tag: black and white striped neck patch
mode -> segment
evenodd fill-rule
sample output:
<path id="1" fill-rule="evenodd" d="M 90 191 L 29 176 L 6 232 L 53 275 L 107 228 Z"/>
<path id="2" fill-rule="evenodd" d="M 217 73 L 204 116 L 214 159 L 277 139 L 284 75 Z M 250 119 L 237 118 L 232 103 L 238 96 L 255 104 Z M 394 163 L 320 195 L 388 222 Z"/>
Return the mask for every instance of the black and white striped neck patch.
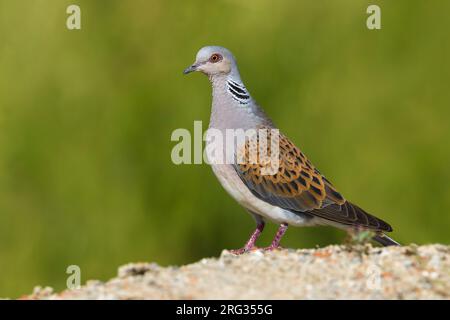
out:
<path id="1" fill-rule="evenodd" d="M 240 103 L 241 104 L 248 104 L 250 101 L 250 96 L 248 92 L 243 84 L 240 84 L 230 79 L 228 79 L 227 83 L 228 91 L 234 99 Z"/>

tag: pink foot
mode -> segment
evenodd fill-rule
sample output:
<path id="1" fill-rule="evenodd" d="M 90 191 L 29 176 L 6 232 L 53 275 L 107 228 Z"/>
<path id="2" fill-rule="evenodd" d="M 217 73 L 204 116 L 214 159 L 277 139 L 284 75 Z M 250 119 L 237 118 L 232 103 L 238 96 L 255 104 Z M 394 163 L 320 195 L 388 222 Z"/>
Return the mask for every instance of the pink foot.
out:
<path id="1" fill-rule="evenodd" d="M 276 250 L 283 249 L 280 245 L 281 238 L 282 238 L 286 231 L 288 227 L 289 226 L 285 223 L 282 223 L 279 228 L 270 246 L 263 249 L 265 251 L 271 251 Z"/>
<path id="2" fill-rule="evenodd" d="M 255 243 L 258 238 L 263 230 L 265 225 L 264 222 L 260 222 L 257 226 L 256 230 L 253 232 L 246 244 L 243 248 L 238 249 L 228 250 L 232 253 L 236 255 L 240 255 L 253 250 L 257 250 L 258 249 L 255 245 Z"/>

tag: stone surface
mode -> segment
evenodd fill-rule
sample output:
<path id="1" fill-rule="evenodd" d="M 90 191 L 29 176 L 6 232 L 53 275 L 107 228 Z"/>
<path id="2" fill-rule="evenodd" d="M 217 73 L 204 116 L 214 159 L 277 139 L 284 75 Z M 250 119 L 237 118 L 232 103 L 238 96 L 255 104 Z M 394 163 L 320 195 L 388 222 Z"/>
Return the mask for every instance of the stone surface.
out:
<path id="1" fill-rule="evenodd" d="M 329 246 L 324 248 L 299 250 L 285 249 L 272 252 L 255 251 L 237 257 L 225 250 L 219 258 L 207 258 L 195 263 L 178 267 L 161 267 L 154 263 L 142 263 L 128 264 L 119 268 L 118 276 L 104 283 L 99 281 L 89 281 L 79 289 L 55 293 L 49 288 L 36 287 L 32 294 L 22 298 L 27 299 L 450 299 L 450 247 L 443 245 L 410 246 L 381 248 L 365 245 L 352 247 L 346 246 Z"/>

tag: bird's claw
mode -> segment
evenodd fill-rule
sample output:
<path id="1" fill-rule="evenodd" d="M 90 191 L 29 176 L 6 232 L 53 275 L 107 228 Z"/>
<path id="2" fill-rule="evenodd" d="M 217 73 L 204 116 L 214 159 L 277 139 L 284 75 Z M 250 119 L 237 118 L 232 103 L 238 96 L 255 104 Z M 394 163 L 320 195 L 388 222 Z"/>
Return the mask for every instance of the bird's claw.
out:
<path id="1" fill-rule="evenodd" d="M 253 251 L 261 249 L 255 246 L 250 248 L 244 247 L 239 249 L 235 249 L 229 250 L 232 254 L 237 255 L 241 255 L 248 252 Z"/>
<path id="2" fill-rule="evenodd" d="M 269 246 L 261 249 L 264 251 L 269 251 L 280 250 L 284 249 L 283 247 L 279 245 L 275 246 L 271 245 L 272 246 Z"/>

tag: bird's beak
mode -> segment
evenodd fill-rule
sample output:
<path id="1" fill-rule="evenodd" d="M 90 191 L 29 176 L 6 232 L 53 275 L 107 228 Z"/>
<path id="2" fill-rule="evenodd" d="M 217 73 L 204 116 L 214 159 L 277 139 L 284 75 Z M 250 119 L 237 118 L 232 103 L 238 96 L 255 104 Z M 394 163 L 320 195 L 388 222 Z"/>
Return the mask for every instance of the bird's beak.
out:
<path id="1" fill-rule="evenodd" d="M 197 64 L 194 64 L 190 66 L 183 71 L 183 74 L 186 74 L 196 71 L 198 66 Z"/>

